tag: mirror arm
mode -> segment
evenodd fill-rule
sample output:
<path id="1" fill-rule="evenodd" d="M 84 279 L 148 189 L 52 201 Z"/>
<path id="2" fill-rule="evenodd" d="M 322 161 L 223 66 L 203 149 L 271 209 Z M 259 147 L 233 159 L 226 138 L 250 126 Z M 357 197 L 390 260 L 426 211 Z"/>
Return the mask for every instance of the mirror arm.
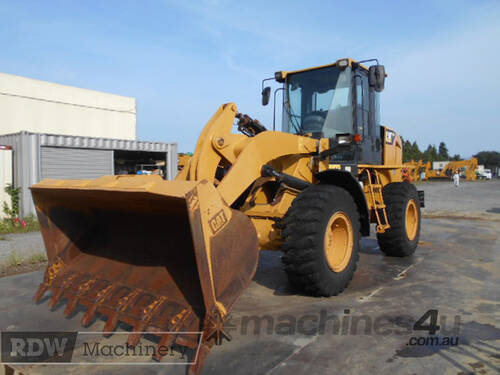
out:
<path id="1" fill-rule="evenodd" d="M 271 78 L 267 78 L 263 80 L 262 81 L 262 85 L 261 89 L 262 89 L 261 91 L 265 90 L 264 89 L 264 82 L 271 80 L 273 80 L 276 78 L 272 77 Z"/>

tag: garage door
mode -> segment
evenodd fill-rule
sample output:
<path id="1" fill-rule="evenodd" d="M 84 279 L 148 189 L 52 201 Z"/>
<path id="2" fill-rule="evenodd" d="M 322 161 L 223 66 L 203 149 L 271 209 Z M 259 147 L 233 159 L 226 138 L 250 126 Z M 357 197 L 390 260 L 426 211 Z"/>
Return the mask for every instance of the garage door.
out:
<path id="1" fill-rule="evenodd" d="M 113 174 L 113 150 L 107 150 L 85 149 L 75 148 L 41 147 L 41 178 L 68 179 L 91 179 Z"/>

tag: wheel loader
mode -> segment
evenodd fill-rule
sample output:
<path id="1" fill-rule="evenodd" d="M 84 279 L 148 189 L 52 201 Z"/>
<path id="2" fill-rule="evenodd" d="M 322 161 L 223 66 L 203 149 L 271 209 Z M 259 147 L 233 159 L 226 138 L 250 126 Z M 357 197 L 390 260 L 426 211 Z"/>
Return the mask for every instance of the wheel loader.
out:
<path id="1" fill-rule="evenodd" d="M 381 250 L 388 256 L 410 256 L 417 248 L 420 232 L 420 209 L 425 199 L 407 179 L 403 171 L 401 138 L 394 130 L 380 124 L 379 99 L 386 77 L 384 66 L 377 63 L 370 66 L 346 58 L 327 65 L 295 71 L 278 71 L 273 78 L 283 93 L 281 131 L 270 130 L 253 118 L 240 112 L 234 103 L 223 104 L 204 127 L 194 153 L 173 181 L 165 181 L 159 176 L 107 176 L 92 180 L 45 180 L 31 187 L 50 263 L 34 299 L 38 302 L 47 290 L 53 291 L 49 306 L 53 307 L 62 299 L 67 301 L 65 315 L 71 315 L 79 305 L 86 307 L 82 325 L 90 325 L 98 314 L 107 318 L 103 333 L 110 336 L 120 321 L 132 326 L 127 344 L 135 346 L 144 332 L 157 333 L 160 347 L 177 344 L 197 349 L 196 363 L 189 368 L 190 373 L 200 373 L 210 348 L 225 339 L 224 324 L 235 301 L 249 285 L 257 269 L 260 249 L 280 250 L 285 271 L 291 284 L 298 292 L 318 296 L 335 296 L 346 288 L 356 271 L 361 237 L 369 235 L 373 223 Z M 268 104 L 272 89 L 262 87 L 262 104 Z M 154 357 L 161 361 L 162 351 L 157 350 Z M 201 336 L 181 332 L 202 332 Z"/>

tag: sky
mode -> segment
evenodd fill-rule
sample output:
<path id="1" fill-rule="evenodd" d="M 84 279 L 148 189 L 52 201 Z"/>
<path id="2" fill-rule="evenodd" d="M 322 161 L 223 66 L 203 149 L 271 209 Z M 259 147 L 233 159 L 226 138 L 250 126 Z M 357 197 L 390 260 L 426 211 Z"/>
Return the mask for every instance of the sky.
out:
<path id="1" fill-rule="evenodd" d="M 20 1 L 0 0 L 0 72 L 18 75 L 137 98 L 138 104 L 138 136 L 140 140 L 178 142 L 180 151 L 193 151 L 198 137 L 206 123 L 222 103 L 235 102 L 240 111 L 258 119 L 269 128 L 272 124 L 272 105 L 262 107 L 260 101 L 261 81 L 280 70 L 291 70 L 331 63 L 344 56 L 359 60 L 377 57 L 389 75 L 381 97 L 382 123 L 398 131 L 405 139 L 416 140 L 421 149 L 444 140 L 451 154 L 459 154 L 467 158 L 481 150 L 500 150 L 500 70 L 496 67 L 500 60 L 500 1 L 471 1 L 453 0 L 431 1 L 235 1 L 227 0 L 143 1 Z"/>

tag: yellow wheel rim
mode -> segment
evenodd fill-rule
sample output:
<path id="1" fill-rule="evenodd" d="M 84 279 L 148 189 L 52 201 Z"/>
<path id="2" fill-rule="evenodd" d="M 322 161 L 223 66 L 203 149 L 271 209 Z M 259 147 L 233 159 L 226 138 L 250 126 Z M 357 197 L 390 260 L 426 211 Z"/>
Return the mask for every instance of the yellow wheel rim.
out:
<path id="1" fill-rule="evenodd" d="M 418 215 L 419 215 L 416 203 L 414 200 L 410 200 L 407 205 L 406 210 L 406 216 L 405 214 L 406 220 L 405 219 L 406 227 L 406 233 L 409 240 L 414 240 L 417 235 L 419 219 Z"/>
<path id="2" fill-rule="evenodd" d="M 352 255 L 354 242 L 353 227 L 350 218 L 343 212 L 339 211 L 331 217 L 326 228 L 324 243 L 325 254 L 329 267 L 336 272 L 342 272 L 348 265 Z"/>

